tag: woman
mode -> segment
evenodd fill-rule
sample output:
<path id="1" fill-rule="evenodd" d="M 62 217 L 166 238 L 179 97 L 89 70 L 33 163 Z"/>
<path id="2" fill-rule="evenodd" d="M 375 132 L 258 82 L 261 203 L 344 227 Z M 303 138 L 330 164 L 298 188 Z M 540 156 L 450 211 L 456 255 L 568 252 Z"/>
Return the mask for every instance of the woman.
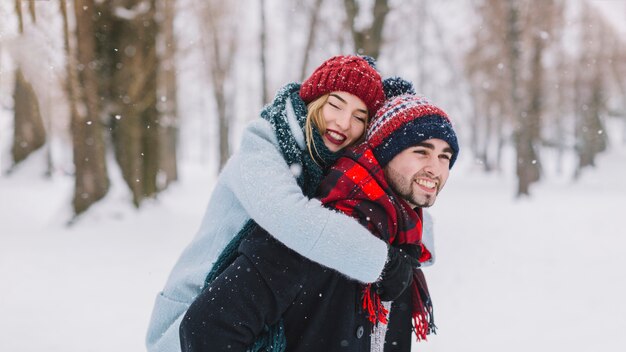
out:
<path id="1" fill-rule="evenodd" d="M 321 179 L 324 167 L 333 163 L 337 156 L 336 152 L 360 140 L 363 136 L 369 120 L 384 101 L 383 85 L 379 74 L 362 56 L 336 56 L 326 61 L 302 84 L 288 84 L 279 91 L 273 103 L 264 108 L 261 118 L 250 123 L 243 134 L 241 146 L 224 167 L 214 189 L 199 232 L 182 254 L 172 271 L 163 291 L 157 296 L 147 337 L 148 351 L 180 351 L 179 327 L 186 310 L 203 288 L 218 256 L 233 238 L 251 219 L 286 246 L 307 258 L 339 272 L 359 282 L 370 283 L 379 279 L 387 260 L 389 249 L 383 241 L 373 236 L 354 219 L 323 207 L 319 200 L 311 199 Z"/>

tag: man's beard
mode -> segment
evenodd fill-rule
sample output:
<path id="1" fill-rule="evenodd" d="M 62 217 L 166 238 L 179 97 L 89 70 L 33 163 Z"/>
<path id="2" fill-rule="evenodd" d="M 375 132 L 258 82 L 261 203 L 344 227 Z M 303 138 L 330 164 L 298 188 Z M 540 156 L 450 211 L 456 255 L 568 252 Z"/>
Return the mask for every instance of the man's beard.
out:
<path id="1" fill-rule="evenodd" d="M 423 208 L 432 206 L 436 199 L 436 195 L 440 192 L 438 188 L 435 194 L 419 194 L 415 188 L 417 177 L 418 179 L 419 174 L 414 174 L 411 178 L 407 178 L 390 167 L 386 167 L 384 170 L 385 177 L 388 183 L 395 193 L 405 200 L 413 207 L 419 207 Z"/>

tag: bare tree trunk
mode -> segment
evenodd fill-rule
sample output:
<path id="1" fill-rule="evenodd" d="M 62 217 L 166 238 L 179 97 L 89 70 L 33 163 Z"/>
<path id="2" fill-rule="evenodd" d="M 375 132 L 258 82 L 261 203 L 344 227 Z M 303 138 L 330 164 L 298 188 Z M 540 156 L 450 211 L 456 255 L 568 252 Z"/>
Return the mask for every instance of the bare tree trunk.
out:
<path id="1" fill-rule="evenodd" d="M 46 152 L 46 170 L 45 174 L 47 178 L 52 176 L 53 168 L 52 154 L 51 147 L 52 149 L 51 143 L 43 143 L 46 147 L 45 154 Z M 28 3 L 29 12 L 31 19 L 32 23 L 36 25 L 37 21 L 35 2 L 30 0 Z M 51 116 L 49 116 L 41 123 L 46 125 L 43 130 L 45 134 L 46 130 L 48 136 L 44 135 L 44 139 L 48 139 L 45 137 L 49 137 L 52 130 Z M 49 104 L 50 99 L 48 94 L 48 99 L 46 99 L 47 104 Z M 49 105 L 47 107 L 46 111 L 50 112 Z"/>
<path id="2" fill-rule="evenodd" d="M 470 142 L 470 148 L 472 152 L 475 156 L 479 156 L 479 130 L 478 121 L 480 121 L 480 114 L 478 106 L 479 104 L 478 97 L 475 91 L 474 85 L 470 83 L 469 87 L 472 107 L 472 112 L 469 116 L 471 123 L 469 124 Z"/>
<path id="3" fill-rule="evenodd" d="M 93 0 L 74 0 L 74 10 L 76 21 L 76 62 L 72 58 L 69 37 L 67 14 L 64 0 L 60 3 L 64 21 L 65 44 L 68 57 L 67 65 L 68 77 L 68 84 L 67 88 L 71 109 L 71 124 L 75 171 L 75 187 L 73 201 L 74 211 L 76 215 L 80 214 L 106 194 L 109 186 L 105 157 L 105 147 L 100 116 L 97 77 L 95 70 L 95 40 L 93 24 L 95 9 Z"/>
<path id="4" fill-rule="evenodd" d="M 356 18 L 359 13 L 359 5 L 356 0 L 344 0 L 344 3 L 348 20 L 348 24 L 352 33 L 355 49 L 358 53 L 370 56 L 377 60 L 382 44 L 382 34 L 386 17 L 390 10 L 387 0 L 375 0 L 373 11 L 373 21 L 370 27 L 365 28 L 361 30 L 357 30 L 355 26 Z"/>
<path id="5" fill-rule="evenodd" d="M 577 137 L 577 152 L 579 160 L 578 166 L 574 176 L 578 177 L 582 169 L 589 166 L 595 166 L 595 156 L 605 150 L 607 146 L 606 130 L 601 119 L 601 114 L 605 112 L 606 108 L 603 90 L 605 89 L 605 67 L 602 63 L 606 62 L 606 45 L 605 41 L 606 35 L 603 24 L 598 21 L 598 16 L 586 5 L 584 11 L 583 25 L 586 29 L 581 38 L 582 43 L 588 44 L 582 55 L 580 66 L 587 69 L 577 73 L 578 110 Z"/>
<path id="6" fill-rule="evenodd" d="M 266 46 L 267 46 L 266 39 L 266 31 L 267 33 L 265 10 L 265 0 L 261 0 L 260 3 L 261 28 L 260 35 L 260 46 L 261 64 L 261 68 L 262 102 L 263 106 L 268 103 L 270 98 L 267 87 L 267 79 Z"/>
<path id="7" fill-rule="evenodd" d="M 611 45 L 613 48 L 611 56 L 612 56 L 611 61 L 612 62 L 610 66 L 612 71 L 611 77 L 612 77 L 621 95 L 622 99 L 621 116 L 623 120 L 622 143 L 626 144 L 626 45 L 622 44 L 620 38 L 616 38 Z"/>
<path id="8" fill-rule="evenodd" d="M 475 44 L 465 57 L 464 64 L 471 96 L 474 102 L 475 117 L 472 122 L 472 130 L 475 156 L 483 161 L 484 171 L 500 170 L 503 151 L 509 136 L 505 134 L 505 127 L 511 124 L 517 125 L 521 101 L 519 89 L 519 73 L 521 58 L 520 49 L 522 33 L 519 28 L 511 32 L 511 17 L 507 2 L 499 0 L 476 1 L 474 7 L 477 14 L 482 20 L 481 26 L 476 28 L 474 32 Z M 444 61 L 453 73 L 449 83 L 451 91 L 460 91 L 458 82 L 464 81 L 454 62 L 449 58 L 453 56 L 446 52 Z M 433 22 L 436 37 L 440 42 L 443 37 L 443 30 L 437 22 Z"/>
<path id="9" fill-rule="evenodd" d="M 219 169 L 221 170 L 226 163 L 230 155 L 230 120 L 227 114 L 226 83 L 226 74 L 230 72 L 231 64 L 221 60 L 221 53 L 220 40 L 218 32 L 214 29 L 213 34 L 213 56 L 215 60 L 212 68 L 213 74 L 212 74 L 214 97 L 217 105 L 219 132 Z M 235 53 L 232 53 L 227 56 L 232 59 Z M 234 48 L 234 43 L 231 43 L 230 48 Z"/>
<path id="10" fill-rule="evenodd" d="M 486 116 L 483 117 L 484 124 L 483 128 L 484 130 L 484 134 L 481 148 L 484 170 L 489 173 L 492 169 L 492 166 L 489 152 L 491 145 L 491 139 L 493 131 L 493 122 L 494 118 L 489 111 Z"/>
<path id="11" fill-rule="evenodd" d="M 497 135 L 497 145 L 496 154 L 494 158 L 494 169 L 501 171 L 502 169 L 502 157 L 504 153 L 504 148 L 506 144 L 506 140 L 505 136 L 503 132 L 504 121 L 501 117 L 496 120 L 497 129 L 496 127 Z"/>
<path id="12" fill-rule="evenodd" d="M 237 39 L 233 25 L 230 4 L 213 0 L 204 3 L 202 10 L 202 30 L 209 43 L 203 42 L 203 46 L 206 58 L 209 64 L 214 97 L 217 108 L 219 142 L 219 171 L 223 167 L 230 156 L 230 119 L 228 113 L 232 110 L 229 105 L 227 86 L 232 79 L 232 70 L 237 48 Z"/>
<path id="13" fill-rule="evenodd" d="M 530 163 L 526 163 L 521 176 L 518 172 L 519 177 L 527 182 L 534 183 L 540 179 L 541 164 L 537 152 L 538 145 L 540 141 L 540 119 L 542 111 L 544 91 L 543 90 L 543 68 L 542 63 L 543 45 L 541 37 L 538 34 L 533 39 L 533 55 L 531 63 L 531 78 L 528 91 L 530 97 L 526 115 L 522 120 L 522 132 L 521 132 L 523 143 L 520 147 L 526 151 L 524 152 Z"/>
<path id="14" fill-rule="evenodd" d="M 578 171 L 588 166 L 595 166 L 595 156 L 605 150 L 607 146 L 606 131 L 601 120 L 600 116 L 604 109 L 604 101 L 602 92 L 603 86 L 602 80 L 598 74 L 593 81 L 591 87 L 591 95 L 588 101 L 582 109 L 580 122 L 578 126 L 579 141 L 578 156 L 579 158 Z"/>
<path id="15" fill-rule="evenodd" d="M 508 60 L 510 67 L 510 90 L 512 110 L 516 121 L 515 133 L 516 163 L 516 171 L 518 178 L 518 185 L 517 196 L 530 195 L 529 186 L 539 178 L 535 166 L 537 158 L 532 143 L 532 132 L 526 114 L 522 114 L 522 108 L 520 80 L 520 71 L 521 54 L 520 50 L 522 33 L 519 21 L 521 16 L 519 7 L 519 3 L 514 0 L 507 0 L 507 27 L 506 36 L 508 48 Z"/>
<path id="16" fill-rule="evenodd" d="M 226 114 L 226 100 L 225 93 L 222 86 L 222 88 L 214 87 L 214 92 L 217 107 L 219 123 L 219 169 L 221 170 L 226 163 L 230 155 L 229 135 L 230 125 L 228 116 Z"/>
<path id="17" fill-rule="evenodd" d="M 16 13 L 18 17 L 18 31 L 21 35 L 24 31 L 23 16 L 22 11 L 21 0 L 15 0 L 15 7 Z"/>
<path id="18" fill-rule="evenodd" d="M 15 165 L 26 159 L 30 154 L 43 146 L 46 140 L 46 133 L 40 110 L 39 102 L 35 92 L 32 86 L 25 78 L 19 65 L 16 72 L 14 91 L 14 127 L 13 142 L 11 150 L 13 165 Z M 20 34 L 23 34 L 24 28 L 21 6 L 21 0 L 16 0 L 15 5 L 18 18 L 18 29 Z M 32 8 L 31 16 L 35 21 L 34 8 Z"/>
<path id="19" fill-rule="evenodd" d="M 103 86 L 108 90 L 109 113 L 113 116 L 113 140 L 116 159 L 121 168 L 123 177 L 132 192 L 134 205 L 138 207 L 144 198 L 155 196 L 159 190 L 157 179 L 159 173 L 162 147 L 160 143 L 161 128 L 159 112 L 157 108 L 157 72 L 159 68 L 159 61 L 156 52 L 156 40 L 158 28 L 155 18 L 156 7 L 155 0 L 118 0 L 117 2 L 100 4 L 99 12 L 109 30 L 101 33 L 109 47 L 102 49 L 105 65 L 101 79 L 110 81 Z M 107 72 L 111 77 L 104 76 Z"/>
<path id="20" fill-rule="evenodd" d="M 31 17 L 31 19 L 33 23 L 36 23 L 36 18 L 35 1 L 32 1 L 32 0 L 28 2 L 29 8 L 29 13 Z"/>
<path id="21" fill-rule="evenodd" d="M 174 28 L 174 19 L 176 11 L 174 1 L 166 0 L 160 0 L 160 7 L 163 20 L 161 28 L 160 39 L 162 40 L 163 50 L 159 73 L 160 77 L 159 81 L 160 99 L 159 103 L 161 115 L 160 124 L 163 127 L 159 129 L 161 134 L 159 138 L 161 142 L 160 159 L 160 167 L 165 177 L 158 185 L 158 189 L 163 189 L 172 182 L 178 179 L 177 155 L 177 151 L 179 131 L 179 124 L 177 104 L 177 92 L 176 53 L 177 49 Z"/>
<path id="22" fill-rule="evenodd" d="M 14 129 L 13 144 L 11 150 L 14 165 L 26 159 L 30 154 L 44 145 L 46 140 L 46 134 L 40 111 L 38 100 L 31 84 L 26 81 L 22 73 L 21 69 L 17 68 L 16 75 L 14 93 L 14 100 L 15 104 L 14 111 Z"/>
<path id="23" fill-rule="evenodd" d="M 300 81 L 304 81 L 306 77 L 310 54 L 311 51 L 315 42 L 315 34 L 317 33 L 319 20 L 320 10 L 324 0 L 315 0 L 313 7 L 310 11 L 310 18 L 306 45 L 304 51 L 303 63 L 302 63 L 300 75 Z"/>
<path id="24" fill-rule="evenodd" d="M 425 63 L 426 59 L 425 50 L 425 41 L 426 7 L 427 5 L 426 0 L 418 0 L 418 7 L 417 12 L 415 15 L 416 18 L 417 38 L 415 47 L 417 51 L 416 59 L 418 76 L 416 88 L 418 92 L 425 93 L 425 84 L 427 80 L 426 75 L 426 67 Z"/>
<path id="25" fill-rule="evenodd" d="M 559 89 L 557 90 L 556 101 L 556 105 L 562 108 L 566 113 L 573 111 L 572 106 L 572 101 L 569 97 L 573 85 L 570 78 L 571 74 L 564 72 L 568 72 L 567 62 L 562 42 L 560 43 L 557 52 L 558 67 L 561 67 L 557 75 L 557 82 Z M 555 124 L 554 144 L 557 151 L 557 174 L 562 175 L 564 163 L 564 157 L 566 149 L 566 137 L 567 135 L 565 118 L 566 114 L 555 114 L 554 118 Z"/>

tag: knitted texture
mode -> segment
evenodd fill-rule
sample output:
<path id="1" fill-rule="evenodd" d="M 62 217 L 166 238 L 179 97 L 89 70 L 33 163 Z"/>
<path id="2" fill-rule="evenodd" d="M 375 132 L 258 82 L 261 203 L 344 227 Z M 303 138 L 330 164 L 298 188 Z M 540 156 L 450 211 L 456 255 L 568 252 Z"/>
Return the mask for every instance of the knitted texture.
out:
<path id="1" fill-rule="evenodd" d="M 308 197 L 313 197 L 323 177 L 324 166 L 334 163 L 337 159 L 340 153 L 334 153 L 327 149 L 318 130 L 313 128 L 313 139 L 317 152 L 315 161 L 306 150 L 302 151 L 298 146 L 289 126 L 286 113 L 286 101 L 290 98 L 298 123 L 303 130 L 305 125 L 307 110 L 306 106 L 299 96 L 300 85 L 292 82 L 281 89 L 277 94 L 272 104 L 267 105 L 261 113 L 261 117 L 269 121 L 274 129 L 283 157 L 292 170 L 298 167 L 301 171 L 297 178 L 297 183 Z M 252 231 L 260 226 L 251 218 L 233 239 L 229 242 L 216 261 L 205 280 L 204 290 L 237 258 L 239 245 Z M 266 327 L 265 331 L 260 335 L 248 351 L 284 352 L 286 348 L 286 341 L 283 321 L 279 322 L 271 326 Z"/>
<path id="2" fill-rule="evenodd" d="M 441 139 L 447 142 L 453 151 L 449 166 L 451 169 L 459 153 L 457 137 L 450 120 L 446 113 L 438 107 L 429 102 L 426 98 L 410 94 L 402 94 L 387 101 L 378 111 L 366 134 L 366 140 L 377 159 L 383 167 L 397 155 L 405 149 L 426 140 L 434 138 Z"/>
<path id="3" fill-rule="evenodd" d="M 300 128 L 304 131 L 306 122 L 307 110 L 305 103 L 298 95 L 298 91 L 302 91 L 301 85 L 295 83 L 291 83 L 283 87 L 277 94 L 272 104 L 266 106 L 261 113 L 261 117 L 269 121 L 274 129 L 283 156 L 288 165 L 293 169 L 301 169 L 301 173 L 297 178 L 298 185 L 302 188 L 304 194 L 310 198 L 314 197 L 316 189 L 323 177 L 324 169 L 335 162 L 339 156 L 339 153 L 333 153 L 326 147 L 320 134 L 317 128 L 313 128 L 312 134 L 314 147 L 315 161 L 308 152 L 300 149 L 290 129 L 286 112 L 286 104 L 287 98 L 290 98 Z"/>
<path id="4" fill-rule="evenodd" d="M 358 97 L 364 102 L 367 107 L 370 117 L 374 115 L 385 99 L 381 76 L 371 64 L 363 57 L 349 55 L 351 56 L 334 56 L 323 63 L 314 71 L 312 75 L 303 82 L 300 91 L 300 96 L 306 104 L 325 94 L 337 91 L 347 92 Z"/>
<path id="5" fill-rule="evenodd" d="M 250 349 L 248 349 L 248 352 L 281 352 L 286 351 L 286 345 L 287 347 L 284 324 L 281 319 L 279 322 L 271 327 L 266 327 L 266 331 L 258 338 Z"/>
<path id="6" fill-rule="evenodd" d="M 397 76 L 392 76 L 394 77 L 389 77 L 383 80 L 383 88 L 387 101 L 397 96 L 404 94 L 416 94 L 413 86 L 411 82 Z"/>

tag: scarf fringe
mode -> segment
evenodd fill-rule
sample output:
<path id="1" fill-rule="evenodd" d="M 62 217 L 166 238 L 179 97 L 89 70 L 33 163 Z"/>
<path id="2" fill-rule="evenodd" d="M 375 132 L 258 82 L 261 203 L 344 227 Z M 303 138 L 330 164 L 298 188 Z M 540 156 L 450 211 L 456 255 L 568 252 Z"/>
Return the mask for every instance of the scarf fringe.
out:
<path id="1" fill-rule="evenodd" d="M 412 295 L 413 326 L 417 341 L 426 341 L 429 334 L 436 334 L 436 326 L 434 320 L 433 308 L 425 278 L 421 269 L 416 269 L 413 276 Z"/>
<path id="2" fill-rule="evenodd" d="M 368 319 L 374 327 L 377 323 L 388 324 L 388 315 L 389 311 L 384 307 L 380 299 L 379 295 L 374 292 L 371 284 L 367 284 L 364 289 L 363 296 L 363 308 L 367 311 L 368 315 Z"/>
<path id="3" fill-rule="evenodd" d="M 412 315 L 413 323 L 413 330 L 416 335 L 416 339 L 418 342 L 427 340 L 427 335 L 436 334 L 436 326 L 434 320 L 433 308 L 423 272 L 419 269 L 415 269 L 413 277 L 413 282 L 411 286 Z M 367 313 L 368 320 L 375 326 L 379 323 L 387 324 L 389 311 L 383 305 L 378 294 L 372 288 L 372 284 L 368 284 L 364 287 L 362 301 L 362 307 Z"/>

